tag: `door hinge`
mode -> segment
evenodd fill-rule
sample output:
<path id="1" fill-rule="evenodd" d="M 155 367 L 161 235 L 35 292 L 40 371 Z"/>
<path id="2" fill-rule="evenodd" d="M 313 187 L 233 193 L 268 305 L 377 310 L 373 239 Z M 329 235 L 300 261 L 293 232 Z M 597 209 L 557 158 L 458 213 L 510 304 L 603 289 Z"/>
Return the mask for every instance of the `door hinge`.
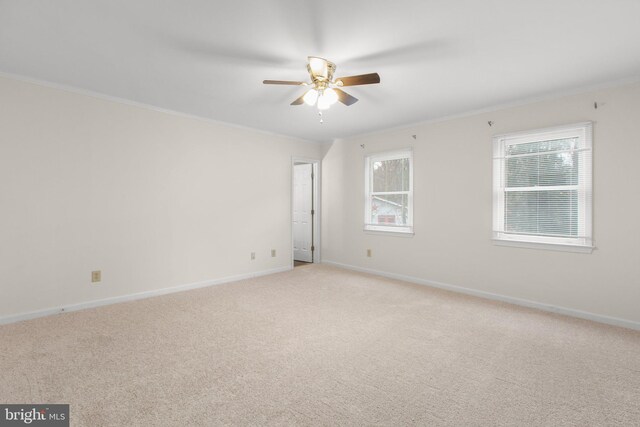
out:
<path id="1" fill-rule="evenodd" d="M 311 251 L 314 252 L 315 250 L 315 246 L 311 246 Z"/>
<path id="2" fill-rule="evenodd" d="M 315 215 L 315 210 L 311 210 L 311 215 Z"/>

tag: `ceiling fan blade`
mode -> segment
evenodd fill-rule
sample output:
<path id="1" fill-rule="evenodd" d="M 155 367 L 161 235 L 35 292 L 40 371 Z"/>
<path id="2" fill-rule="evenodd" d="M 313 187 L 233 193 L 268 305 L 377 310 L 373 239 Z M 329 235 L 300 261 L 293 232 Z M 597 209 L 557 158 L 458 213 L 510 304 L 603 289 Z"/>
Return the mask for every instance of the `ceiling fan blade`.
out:
<path id="1" fill-rule="evenodd" d="M 267 84 L 284 85 L 306 85 L 306 83 L 304 82 L 296 81 L 292 81 L 272 80 L 263 80 L 263 84 Z"/>
<path id="2" fill-rule="evenodd" d="M 342 86 L 351 86 L 360 85 L 375 84 L 380 83 L 380 76 L 376 73 L 371 73 L 369 74 L 358 75 L 354 76 L 342 77 L 336 79 L 336 84 L 340 81 L 342 82 Z"/>
<path id="3" fill-rule="evenodd" d="M 358 99 L 341 90 L 341 89 L 336 88 L 333 90 L 337 93 L 338 97 L 338 100 L 342 103 L 348 106 L 349 106 L 359 101 L 358 100 Z"/>
<path id="4" fill-rule="evenodd" d="M 308 91 L 301 96 L 292 102 L 290 105 L 302 105 L 304 102 L 304 97 Z"/>

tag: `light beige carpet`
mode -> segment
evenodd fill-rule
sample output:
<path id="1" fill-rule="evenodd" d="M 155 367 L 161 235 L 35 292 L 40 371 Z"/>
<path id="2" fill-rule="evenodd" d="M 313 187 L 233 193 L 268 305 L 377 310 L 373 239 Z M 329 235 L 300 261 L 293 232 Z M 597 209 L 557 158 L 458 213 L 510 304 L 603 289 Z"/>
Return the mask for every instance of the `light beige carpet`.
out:
<path id="1" fill-rule="evenodd" d="M 312 265 L 285 273 L 139 301 L 49 317 L 0 327 L 0 403 L 70 403 L 72 426 L 305 425 L 630 425 L 640 425 L 640 333 L 325 266 Z"/>

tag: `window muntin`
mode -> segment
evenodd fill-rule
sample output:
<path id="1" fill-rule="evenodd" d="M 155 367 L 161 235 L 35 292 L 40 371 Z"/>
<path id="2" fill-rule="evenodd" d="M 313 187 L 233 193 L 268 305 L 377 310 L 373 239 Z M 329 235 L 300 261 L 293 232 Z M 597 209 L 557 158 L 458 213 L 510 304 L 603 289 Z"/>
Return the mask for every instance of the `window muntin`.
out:
<path id="1" fill-rule="evenodd" d="M 591 166 L 592 127 L 591 122 L 563 127 L 494 137 L 494 239 L 500 241 L 522 242 L 587 247 L 592 247 L 591 212 L 592 189 Z"/>
<path id="2" fill-rule="evenodd" d="M 412 186 L 412 154 L 409 149 L 395 152 L 384 153 L 368 156 L 365 165 L 365 230 L 407 233 L 412 233 L 412 205 L 413 201 Z"/>

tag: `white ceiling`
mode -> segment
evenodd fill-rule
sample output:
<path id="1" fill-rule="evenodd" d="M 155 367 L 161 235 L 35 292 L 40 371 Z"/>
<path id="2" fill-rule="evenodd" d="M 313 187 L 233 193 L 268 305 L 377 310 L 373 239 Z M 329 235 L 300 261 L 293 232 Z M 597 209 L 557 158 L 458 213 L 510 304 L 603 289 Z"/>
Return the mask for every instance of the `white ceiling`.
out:
<path id="1" fill-rule="evenodd" d="M 414 1 L 192 0 L 55 0 L 0 0 L 0 71 L 92 91 L 176 111 L 316 141 L 327 140 L 581 88 L 640 75 L 640 0 L 418 0 Z M 322 126 L 313 107 L 288 105 L 305 90 L 301 87 L 262 85 L 262 79 L 307 79 L 306 60 L 307 55 L 323 56 L 337 63 L 337 76 L 379 72 L 382 84 L 347 89 L 361 101 L 350 107 L 335 105 L 326 114 Z"/>

